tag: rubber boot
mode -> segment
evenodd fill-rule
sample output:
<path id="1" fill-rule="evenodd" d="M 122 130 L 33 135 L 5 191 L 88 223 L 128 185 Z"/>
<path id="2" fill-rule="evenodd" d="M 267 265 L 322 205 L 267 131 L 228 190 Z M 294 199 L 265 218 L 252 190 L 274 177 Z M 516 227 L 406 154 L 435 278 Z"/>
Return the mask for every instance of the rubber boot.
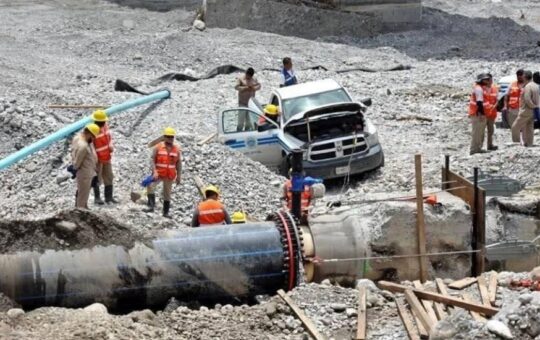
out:
<path id="1" fill-rule="evenodd" d="M 147 212 L 147 213 L 151 212 L 155 212 L 154 211 L 155 206 L 156 198 L 155 194 L 149 194 L 147 195 L 148 199 L 148 208 L 143 209 L 143 212 Z"/>
<path id="2" fill-rule="evenodd" d="M 173 217 L 169 215 L 170 207 L 170 201 L 164 201 L 163 206 L 163 217 L 171 219 Z"/>
<path id="3" fill-rule="evenodd" d="M 104 203 L 104 202 L 100 197 L 100 189 L 99 184 L 93 186 L 94 196 L 94 204 L 101 205 L 105 204 Z"/>
<path id="4" fill-rule="evenodd" d="M 113 185 L 108 185 L 106 186 L 105 187 L 105 202 L 107 203 L 111 203 L 115 204 L 119 203 L 118 201 L 114 199 L 113 194 Z"/>

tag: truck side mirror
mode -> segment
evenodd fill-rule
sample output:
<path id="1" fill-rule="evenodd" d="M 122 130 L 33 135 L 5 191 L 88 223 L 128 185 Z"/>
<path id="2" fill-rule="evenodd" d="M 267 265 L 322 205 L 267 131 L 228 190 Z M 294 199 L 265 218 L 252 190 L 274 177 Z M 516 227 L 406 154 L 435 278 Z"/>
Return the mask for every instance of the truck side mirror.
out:
<path id="1" fill-rule="evenodd" d="M 361 103 L 368 107 L 372 105 L 372 99 L 370 98 L 365 98 L 361 100 Z"/>

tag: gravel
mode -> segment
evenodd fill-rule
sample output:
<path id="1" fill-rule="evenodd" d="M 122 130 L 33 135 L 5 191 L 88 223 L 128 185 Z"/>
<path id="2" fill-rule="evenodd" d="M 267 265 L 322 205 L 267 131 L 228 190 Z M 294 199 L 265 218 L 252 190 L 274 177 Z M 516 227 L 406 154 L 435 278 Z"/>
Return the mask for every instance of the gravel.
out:
<path id="1" fill-rule="evenodd" d="M 0 74 L 0 158 L 5 156 L 92 112 L 85 110 L 52 110 L 47 104 L 96 104 L 109 106 L 137 96 L 133 94 L 113 91 L 114 81 L 121 78 L 144 91 L 155 91 L 152 80 L 172 71 L 200 77 L 217 66 L 231 64 L 241 67 L 253 66 L 263 87 L 258 96 L 263 103 L 279 80 L 279 72 L 264 69 L 277 69 L 283 56 L 291 56 L 300 81 L 333 78 L 346 87 L 354 98 L 372 97 L 374 103 L 367 113 L 379 130 L 379 136 L 385 152 L 385 168 L 355 178 L 343 189 L 340 180 L 329 183 L 328 193 L 343 199 L 361 199 L 366 193 L 405 192 L 414 189 L 414 153 L 423 153 L 424 186 L 439 187 L 443 154 L 450 154 L 452 169 L 468 177 L 476 165 L 489 174 L 505 174 L 528 186 L 537 183 L 539 149 L 511 144 L 509 130 L 497 130 L 495 138 L 499 151 L 468 156 L 470 125 L 465 115 L 468 96 L 475 74 L 488 69 L 497 78 L 513 73 L 517 68 L 540 69 L 535 1 L 459 1 L 427 0 L 421 28 L 407 32 L 386 34 L 366 39 L 343 37 L 314 41 L 238 29 L 185 30 L 192 26 L 193 13 L 178 10 L 162 13 L 126 8 L 98 0 L 77 1 L 7 0 L 0 3 Z M 73 249 L 112 242 L 128 245 L 151 236 L 160 228 L 186 228 L 199 195 L 193 181 L 194 174 L 221 188 L 223 200 L 229 211 L 244 210 L 252 217 L 261 220 L 280 207 L 280 186 L 284 179 L 272 171 L 215 142 L 200 146 L 196 143 L 216 130 L 216 114 L 222 109 L 236 106 L 235 73 L 197 82 L 169 82 L 161 85 L 170 88 L 173 97 L 163 103 L 131 110 L 112 119 L 116 148 L 114 156 L 115 192 L 122 204 L 97 207 L 90 202 L 92 213 L 73 211 L 75 184 L 64 169 L 70 162 L 68 141 L 58 143 L 2 172 L 0 183 L 0 250 L 4 252 L 47 249 Z M 182 301 L 171 302 L 165 311 L 138 311 L 125 315 L 113 315 L 100 311 L 47 307 L 31 311 L 4 313 L 17 306 L 0 298 L 0 334 L 19 339 L 179 339 L 305 339 L 310 338 L 286 305 L 276 296 L 254 306 L 186 306 Z M 146 144 L 158 136 L 163 127 L 171 125 L 177 129 L 184 159 L 183 181 L 173 192 L 172 221 L 141 211 L 143 204 L 130 202 L 130 192 L 141 190 L 139 183 L 149 172 L 149 153 Z M 335 339 L 351 339 L 356 327 L 357 290 L 330 285 L 307 284 L 295 289 L 291 296 L 324 334 Z M 531 339 L 539 328 L 537 294 L 508 289 L 509 281 L 527 274 L 505 273 L 499 277 L 500 286 L 496 304 L 503 307 L 495 319 L 504 324 L 516 339 Z M 402 339 L 406 337 L 391 294 L 378 291 L 368 282 L 360 283 L 369 287 L 368 334 L 372 339 Z M 473 321 L 468 313 L 460 312 L 449 316 L 456 339 L 494 339 L 486 326 Z M 352 68 L 388 69 L 398 65 L 410 65 L 411 69 L 389 72 L 335 72 Z M 525 13 L 525 19 L 515 18 L 518 8 Z M 329 70 L 305 70 L 320 64 Z M 430 118 L 432 122 L 416 120 L 414 116 Z M 493 7 L 498 18 L 487 17 Z M 478 300 L 478 293 L 471 286 L 470 292 Z M 529 22 L 533 27 L 520 26 Z"/>

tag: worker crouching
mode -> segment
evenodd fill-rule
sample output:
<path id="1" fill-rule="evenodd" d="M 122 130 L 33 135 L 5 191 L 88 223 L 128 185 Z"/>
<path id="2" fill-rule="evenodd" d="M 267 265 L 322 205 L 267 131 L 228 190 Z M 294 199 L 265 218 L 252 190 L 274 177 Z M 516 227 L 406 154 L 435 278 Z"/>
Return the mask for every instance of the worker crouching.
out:
<path id="1" fill-rule="evenodd" d="M 89 209 L 87 204 L 91 188 L 93 178 L 96 176 L 97 157 L 93 145 L 94 138 L 99 134 L 100 128 L 95 124 L 89 124 L 72 140 L 72 161 L 77 184 L 76 203 L 77 208 Z"/>
<path id="2" fill-rule="evenodd" d="M 179 145 L 175 141 L 176 131 L 172 128 L 168 127 L 164 129 L 163 135 L 164 141 L 156 145 L 153 150 L 151 159 L 152 163 L 154 181 L 147 187 L 148 204 L 148 208 L 143 211 L 148 212 L 154 212 L 156 201 L 155 188 L 161 181 L 163 184 L 163 217 L 170 218 L 170 212 L 172 189 L 173 183 L 180 184 L 181 178 L 181 150 Z"/>
<path id="3" fill-rule="evenodd" d="M 219 195 L 220 193 L 218 188 L 210 184 L 204 191 L 205 200 L 199 203 L 197 208 L 195 210 L 192 221 L 192 227 L 207 226 L 229 224 L 231 224 L 231 220 L 223 204 L 219 200 Z"/>

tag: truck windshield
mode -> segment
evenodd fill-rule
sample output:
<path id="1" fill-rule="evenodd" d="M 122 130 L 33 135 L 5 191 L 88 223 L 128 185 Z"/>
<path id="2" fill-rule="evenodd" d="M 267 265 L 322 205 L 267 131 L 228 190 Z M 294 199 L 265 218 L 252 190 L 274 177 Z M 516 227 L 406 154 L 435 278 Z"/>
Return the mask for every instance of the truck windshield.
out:
<path id="1" fill-rule="evenodd" d="M 288 99 L 282 102 L 283 108 L 282 107 L 285 122 L 298 113 L 313 109 L 322 106 L 335 103 L 346 102 L 351 102 L 351 99 L 343 89 L 337 89 L 331 91 L 308 95 L 306 96 Z"/>

